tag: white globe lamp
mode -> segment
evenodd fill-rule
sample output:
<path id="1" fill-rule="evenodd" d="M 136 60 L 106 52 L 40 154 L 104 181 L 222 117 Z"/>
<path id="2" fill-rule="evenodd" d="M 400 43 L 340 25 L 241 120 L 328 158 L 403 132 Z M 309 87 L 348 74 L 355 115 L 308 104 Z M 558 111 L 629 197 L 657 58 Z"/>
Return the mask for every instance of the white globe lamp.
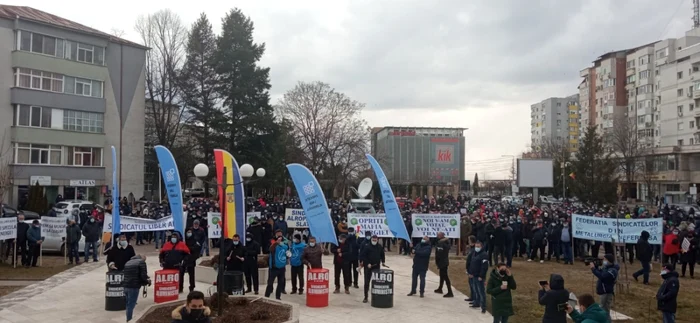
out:
<path id="1" fill-rule="evenodd" d="M 194 172 L 195 176 L 200 178 L 207 177 L 209 172 L 209 167 L 201 162 L 194 167 Z"/>

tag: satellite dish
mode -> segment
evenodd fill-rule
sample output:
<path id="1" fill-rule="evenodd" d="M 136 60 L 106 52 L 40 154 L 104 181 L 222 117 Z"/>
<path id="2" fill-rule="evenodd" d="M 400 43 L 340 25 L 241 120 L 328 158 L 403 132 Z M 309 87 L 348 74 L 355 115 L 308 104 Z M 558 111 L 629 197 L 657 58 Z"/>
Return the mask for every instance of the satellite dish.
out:
<path id="1" fill-rule="evenodd" d="M 372 180 L 369 178 L 364 178 L 360 183 L 358 187 L 357 193 L 359 197 L 359 198 L 364 199 L 370 192 L 372 188 Z"/>

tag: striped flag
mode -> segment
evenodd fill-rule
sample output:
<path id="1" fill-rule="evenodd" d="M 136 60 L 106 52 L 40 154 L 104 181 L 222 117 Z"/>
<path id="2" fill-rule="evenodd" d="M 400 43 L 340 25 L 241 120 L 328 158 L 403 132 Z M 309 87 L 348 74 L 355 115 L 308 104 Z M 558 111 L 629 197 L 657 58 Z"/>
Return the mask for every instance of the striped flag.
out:
<path id="1" fill-rule="evenodd" d="M 236 234 L 245 238 L 245 226 L 246 222 L 245 215 L 245 205 L 243 183 L 237 162 L 229 152 L 215 148 L 214 153 L 219 194 L 219 203 L 221 210 L 222 216 L 225 222 L 222 228 L 222 237 L 227 238 L 231 238 Z M 224 168 L 226 171 L 226 180 L 225 178 L 226 187 L 220 186 L 223 182 Z M 241 243 L 245 245 L 245 239 L 241 239 Z"/>

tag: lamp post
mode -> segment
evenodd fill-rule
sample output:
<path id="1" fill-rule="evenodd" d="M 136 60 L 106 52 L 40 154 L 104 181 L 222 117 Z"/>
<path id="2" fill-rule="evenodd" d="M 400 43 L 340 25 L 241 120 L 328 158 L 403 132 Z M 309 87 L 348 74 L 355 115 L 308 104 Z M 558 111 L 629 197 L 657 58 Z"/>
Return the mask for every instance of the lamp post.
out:
<path id="1" fill-rule="evenodd" d="M 505 158 L 512 158 L 511 175 L 512 182 L 511 185 L 511 195 L 515 197 L 515 193 L 513 191 L 513 186 L 515 183 L 516 177 L 515 162 L 516 156 L 514 155 L 503 155 L 500 157 Z"/>
<path id="2" fill-rule="evenodd" d="M 242 182 L 228 184 L 226 183 L 227 173 L 227 168 L 223 167 L 221 183 L 215 184 L 225 192 L 225 191 L 228 186 L 234 186 L 239 184 L 254 181 L 246 179 L 252 177 L 254 173 L 260 178 L 264 177 L 266 173 L 265 169 L 259 167 L 255 172 L 253 167 L 249 164 L 243 164 L 239 169 L 240 176 L 245 179 Z M 219 242 L 219 266 L 217 272 L 217 289 L 218 315 L 220 318 L 223 314 L 223 285 L 224 263 L 224 240 L 227 238 L 223 236 L 223 231 Z M 209 167 L 202 163 L 200 163 L 195 166 L 193 171 L 196 177 L 203 179 L 207 177 L 209 172 Z M 224 228 L 226 224 L 226 209 L 225 205 L 220 205 L 221 209 L 221 228 Z"/>
<path id="3" fill-rule="evenodd" d="M 566 167 L 570 166 L 570 163 L 568 162 L 561 162 L 562 174 L 562 201 L 565 202 L 566 198 Z"/>

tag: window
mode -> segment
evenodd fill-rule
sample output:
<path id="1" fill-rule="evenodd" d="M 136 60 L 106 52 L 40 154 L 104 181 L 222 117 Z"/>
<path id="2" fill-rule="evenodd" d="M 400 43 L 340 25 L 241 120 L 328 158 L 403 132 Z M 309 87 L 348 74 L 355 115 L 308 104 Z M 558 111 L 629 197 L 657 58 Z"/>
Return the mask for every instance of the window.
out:
<path id="1" fill-rule="evenodd" d="M 633 74 L 633 75 L 628 76 L 626 80 L 626 84 L 630 84 L 635 82 L 635 77 L 637 76 Z"/>
<path id="2" fill-rule="evenodd" d="M 37 127 L 46 128 L 50 128 L 51 126 L 52 109 L 44 107 L 23 105 L 17 105 L 15 108 L 15 112 L 14 125 L 17 126 Z"/>
<path id="3" fill-rule="evenodd" d="M 82 62 L 88 63 L 92 64 L 94 61 L 93 62 L 94 51 L 94 47 L 92 46 L 82 44 L 78 43 L 77 46 L 77 61 Z"/>
<path id="4" fill-rule="evenodd" d="M 695 122 L 693 121 L 689 121 L 689 129 L 691 129 L 695 128 Z"/>
<path id="5" fill-rule="evenodd" d="M 640 80 L 643 79 L 645 79 L 649 77 L 649 70 L 639 71 L 639 76 Z"/>
<path id="6" fill-rule="evenodd" d="M 66 151 L 68 160 L 67 164 L 70 166 L 88 166 L 97 167 L 102 166 L 102 148 L 76 147 L 66 147 Z"/>
<path id="7" fill-rule="evenodd" d="M 678 89 L 677 91 L 677 95 L 678 97 L 682 97 L 683 95 L 683 89 Z"/>
<path id="8" fill-rule="evenodd" d="M 24 68 L 15 68 L 15 86 L 25 88 L 56 92 L 63 92 L 63 83 L 64 77 L 62 74 L 46 72 Z"/>
<path id="9" fill-rule="evenodd" d="M 666 58 L 664 57 L 668 56 L 668 51 L 669 53 L 668 47 L 667 47 L 660 50 L 656 51 L 656 57 L 657 59 Z"/>
<path id="10" fill-rule="evenodd" d="M 25 51 L 53 56 L 57 56 L 57 48 L 62 46 L 63 40 L 53 37 L 19 30 L 21 31 L 18 31 L 20 40 L 20 50 Z M 59 47 L 58 43 L 62 44 Z"/>
<path id="11" fill-rule="evenodd" d="M 694 109 L 694 105 L 695 104 L 691 103 L 689 105 L 689 111 L 693 111 Z"/>
<path id="12" fill-rule="evenodd" d="M 678 72 L 677 73 L 677 79 L 682 79 L 683 77 L 683 73 L 684 72 L 680 71 Z"/>
<path id="13" fill-rule="evenodd" d="M 691 138 L 689 140 L 689 145 L 694 145 L 694 140 L 695 139 Z"/>
<path id="14" fill-rule="evenodd" d="M 103 133 L 103 114 L 79 111 L 68 110 L 64 110 L 63 129 L 68 130 L 82 132 Z"/>
<path id="15" fill-rule="evenodd" d="M 645 65 L 649 63 L 651 57 L 649 56 L 651 55 L 644 55 L 639 58 L 639 65 Z"/>
<path id="16" fill-rule="evenodd" d="M 629 61 L 627 61 L 627 68 L 631 68 L 635 66 L 635 61 L 633 60 Z"/>
<path id="17" fill-rule="evenodd" d="M 65 93 L 66 93 L 84 96 L 90 96 L 99 98 L 103 98 L 103 82 L 94 80 L 71 77 L 72 76 L 65 76 Z"/>
<path id="18" fill-rule="evenodd" d="M 76 42 L 74 41 L 66 41 L 66 45 L 64 50 L 66 59 L 91 64 L 104 65 L 105 53 L 105 48 Z"/>
<path id="19" fill-rule="evenodd" d="M 61 165 L 61 155 L 62 151 L 61 146 L 49 145 L 15 143 L 15 158 L 14 160 L 16 164 L 27 164 L 50 165 Z"/>
<path id="20" fill-rule="evenodd" d="M 681 139 L 677 141 L 677 145 L 679 146 L 683 146 L 683 141 L 684 143 L 683 139 Z"/>
<path id="21" fill-rule="evenodd" d="M 84 79 L 76 78 L 75 81 L 75 94 L 80 95 L 87 96 L 91 96 L 91 92 L 92 82 L 93 81 Z"/>
<path id="22" fill-rule="evenodd" d="M 684 130 L 684 127 L 683 122 L 678 122 L 677 125 L 677 130 Z"/>
<path id="23" fill-rule="evenodd" d="M 653 86 L 651 85 L 644 85 L 637 87 L 637 94 L 653 93 Z"/>

